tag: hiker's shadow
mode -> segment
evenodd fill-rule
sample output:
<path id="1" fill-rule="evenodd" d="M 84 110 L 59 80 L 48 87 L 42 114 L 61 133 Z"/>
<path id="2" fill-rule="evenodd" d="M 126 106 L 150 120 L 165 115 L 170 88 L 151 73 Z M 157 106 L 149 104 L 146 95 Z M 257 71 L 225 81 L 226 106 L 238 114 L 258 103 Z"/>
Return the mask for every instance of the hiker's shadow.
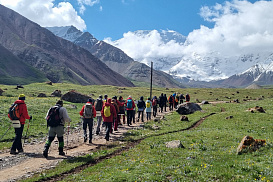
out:
<path id="1" fill-rule="evenodd" d="M 46 159 L 49 160 L 65 159 L 67 159 L 71 158 L 73 157 L 69 155 L 61 156 L 61 155 L 57 157 L 53 156 L 50 156 L 50 152 L 48 156 Z M 24 153 L 25 155 L 31 158 L 45 158 L 42 153 Z"/>

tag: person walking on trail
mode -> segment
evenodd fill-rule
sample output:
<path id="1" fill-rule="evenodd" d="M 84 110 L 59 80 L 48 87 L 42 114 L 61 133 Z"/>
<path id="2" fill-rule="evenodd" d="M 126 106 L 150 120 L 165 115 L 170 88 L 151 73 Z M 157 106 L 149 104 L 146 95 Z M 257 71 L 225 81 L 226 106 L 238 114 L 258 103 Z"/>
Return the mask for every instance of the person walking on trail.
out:
<path id="1" fill-rule="evenodd" d="M 190 96 L 187 92 L 186 97 L 186 102 L 189 102 L 190 100 Z"/>
<path id="2" fill-rule="evenodd" d="M 104 105 L 101 112 L 103 119 L 103 121 L 106 127 L 106 133 L 105 137 L 106 141 L 109 141 L 110 130 L 111 130 L 114 117 L 116 116 L 116 112 L 115 108 L 111 103 L 111 99 L 108 99 L 106 103 Z"/>
<path id="3" fill-rule="evenodd" d="M 140 116 L 141 114 L 141 121 L 144 122 L 144 118 L 143 120 L 144 116 L 143 117 L 144 113 L 145 107 L 145 102 L 143 100 L 143 96 L 141 96 L 140 99 L 137 104 L 138 110 L 138 117 L 137 122 L 139 122 Z"/>
<path id="4" fill-rule="evenodd" d="M 106 103 L 108 99 L 108 95 L 106 93 L 104 96 L 103 102 L 104 100 L 104 103 Z"/>
<path id="5" fill-rule="evenodd" d="M 172 111 L 173 109 L 174 99 L 172 95 L 170 95 L 168 100 L 169 104 L 169 110 Z"/>
<path id="6" fill-rule="evenodd" d="M 168 100 L 166 94 L 164 94 L 164 111 L 167 112 L 166 107 L 167 109 L 167 102 Z"/>
<path id="7" fill-rule="evenodd" d="M 132 96 L 129 96 L 126 101 L 125 106 L 126 104 L 127 116 L 127 124 L 128 126 L 132 125 L 133 114 L 135 106 L 135 104 L 132 98 Z"/>
<path id="8" fill-rule="evenodd" d="M 163 112 L 163 108 L 165 104 L 165 99 L 163 93 L 161 93 L 161 95 L 159 97 L 159 102 L 160 112 L 162 113 Z"/>
<path id="9" fill-rule="evenodd" d="M 10 150 L 10 154 L 14 155 L 19 153 L 23 153 L 22 140 L 21 142 L 24 128 L 25 120 L 27 119 L 31 120 L 32 118 L 32 116 L 29 116 L 28 113 L 27 107 L 24 101 L 25 101 L 25 96 L 24 94 L 20 94 L 18 100 L 17 99 L 14 103 L 14 107 L 15 107 L 16 103 L 19 111 L 19 119 L 18 119 L 20 123 L 20 127 L 18 128 L 14 128 L 15 130 L 15 137 L 12 146 Z M 9 113 L 8 116 L 11 120 L 13 119 L 11 115 Z M 15 151 L 18 150 L 18 152 Z"/>
<path id="10" fill-rule="evenodd" d="M 176 95 L 174 103 L 174 108 L 176 109 L 178 105 L 179 101 L 179 97 L 180 96 Z"/>
<path id="11" fill-rule="evenodd" d="M 184 99 L 185 99 L 184 95 L 182 94 L 181 93 L 179 97 L 180 103 L 181 104 L 182 104 Z"/>
<path id="12" fill-rule="evenodd" d="M 158 101 L 157 97 L 155 96 L 154 96 L 152 101 L 153 111 L 153 117 L 156 117 L 157 113 Z"/>
<path id="13" fill-rule="evenodd" d="M 45 144 L 43 154 L 43 155 L 46 159 L 48 156 L 48 151 L 52 142 L 54 139 L 56 135 L 59 142 L 59 148 L 58 146 L 59 154 L 64 156 L 65 154 L 63 150 L 64 146 L 64 136 L 63 138 L 64 132 L 64 126 L 66 122 L 69 123 L 72 121 L 68 115 L 66 108 L 63 107 L 63 101 L 61 100 L 58 101 L 57 101 L 56 105 L 50 108 L 47 113 L 46 117 L 45 117 L 47 121 L 47 125 L 49 126 L 48 139 Z"/>
<path id="14" fill-rule="evenodd" d="M 124 104 L 125 106 L 125 101 L 124 101 L 122 96 L 120 96 L 118 102 L 119 109 L 118 118 L 118 124 L 121 125 L 122 125 L 121 122 L 121 116 L 123 120 L 123 124 L 125 124 L 125 108 Z"/>
<path id="15" fill-rule="evenodd" d="M 85 105 L 84 104 L 79 114 L 83 117 L 83 126 L 84 138 L 84 142 L 88 141 L 87 140 L 87 127 L 88 125 L 89 135 L 89 143 L 92 143 L 92 138 L 93 122 L 93 118 L 97 117 L 96 116 L 96 112 L 95 108 L 92 104 L 92 100 L 90 97 Z"/>
<path id="16" fill-rule="evenodd" d="M 102 95 L 99 95 L 99 99 L 98 97 L 95 103 L 95 106 L 97 121 L 96 134 L 99 135 L 100 131 L 101 121 L 102 123 L 102 118 L 101 111 L 104 104 L 103 100 L 102 99 Z"/>
<path id="17" fill-rule="evenodd" d="M 152 103 L 150 97 L 148 97 L 145 103 L 146 109 L 145 109 L 147 120 L 151 120 L 152 105 Z"/>
<path id="18" fill-rule="evenodd" d="M 119 108 L 117 102 L 117 98 L 115 95 L 112 99 L 111 104 L 115 107 L 116 113 L 116 114 L 113 119 L 114 131 L 117 131 L 118 126 L 117 113 L 119 112 Z"/>

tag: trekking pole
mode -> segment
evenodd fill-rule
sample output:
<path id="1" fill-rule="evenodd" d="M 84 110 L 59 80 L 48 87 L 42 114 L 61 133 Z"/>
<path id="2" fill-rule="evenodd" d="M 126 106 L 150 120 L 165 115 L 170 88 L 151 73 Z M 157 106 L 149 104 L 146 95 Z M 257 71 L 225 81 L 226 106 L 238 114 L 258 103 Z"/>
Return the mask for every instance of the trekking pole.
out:
<path id="1" fill-rule="evenodd" d="M 67 155 L 68 147 L 68 138 L 70 125 L 70 121 L 68 124 L 67 137 L 67 142 L 66 153 Z"/>
<path id="2" fill-rule="evenodd" d="M 2 136 L 0 140 L 1 141 L 3 137 L 4 137 L 11 127 L 13 125 L 10 125 L 10 126 Z"/>
<path id="3" fill-rule="evenodd" d="M 27 135 L 29 128 L 30 124 L 30 120 L 32 119 L 29 119 L 28 125 L 26 133 L 24 140 L 23 146 L 24 146 Z"/>

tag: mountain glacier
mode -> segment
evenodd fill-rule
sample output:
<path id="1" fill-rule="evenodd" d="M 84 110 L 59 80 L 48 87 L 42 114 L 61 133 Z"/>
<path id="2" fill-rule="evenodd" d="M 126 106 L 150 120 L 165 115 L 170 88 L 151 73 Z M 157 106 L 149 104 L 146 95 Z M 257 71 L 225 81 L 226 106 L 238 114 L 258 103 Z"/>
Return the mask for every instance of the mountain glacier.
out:
<path id="1" fill-rule="evenodd" d="M 214 51 L 202 53 L 195 52 L 191 42 L 187 41 L 187 37 L 182 35 L 177 32 L 168 30 L 162 31 L 153 30 L 151 31 L 138 31 L 125 33 L 123 38 L 115 41 L 109 41 L 107 42 L 121 49 L 122 50 L 134 59 L 138 61 L 149 65 L 153 61 L 154 68 L 168 73 L 177 78 L 186 78 L 190 80 L 201 81 L 209 81 L 225 79 L 233 75 L 243 73 L 250 69 L 253 66 L 259 64 L 263 66 L 266 71 L 272 70 L 272 66 L 270 66 L 272 62 L 272 52 L 260 52 L 242 53 L 238 55 L 228 54 L 229 50 L 225 51 L 228 52 L 224 55 L 218 51 Z M 139 49 L 134 49 L 139 46 Z"/>

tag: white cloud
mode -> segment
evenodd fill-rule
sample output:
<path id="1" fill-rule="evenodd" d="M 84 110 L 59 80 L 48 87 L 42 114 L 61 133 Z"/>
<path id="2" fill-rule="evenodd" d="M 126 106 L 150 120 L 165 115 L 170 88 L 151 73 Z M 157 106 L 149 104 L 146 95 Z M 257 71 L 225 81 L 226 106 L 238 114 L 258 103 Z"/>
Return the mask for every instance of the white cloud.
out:
<path id="1" fill-rule="evenodd" d="M 244 53 L 250 53 L 253 51 L 267 51 L 272 49 L 273 43 L 273 13 L 271 13 L 273 8 L 273 1 L 258 1 L 254 3 L 244 1 L 234 0 L 234 1 L 221 4 L 215 4 L 215 6 L 209 7 L 206 6 L 201 8 L 200 15 L 206 20 L 212 22 L 215 24 L 213 28 L 209 28 L 201 25 L 199 29 L 190 32 L 184 45 L 179 44 L 174 41 L 173 42 L 163 43 L 159 34 L 156 30 L 146 35 L 135 34 L 130 32 L 124 34 L 123 38 L 114 42 L 107 40 L 110 43 L 120 48 L 130 56 L 136 59 L 144 59 L 148 57 L 152 57 L 163 56 L 167 57 L 180 55 L 183 56 L 189 56 L 195 53 L 202 55 L 213 52 L 217 52 L 218 55 L 227 56 L 235 56 Z"/>
<path id="2" fill-rule="evenodd" d="M 123 33 L 123 38 L 113 42 L 110 38 L 103 40 L 120 48 L 121 49 L 131 57 L 137 60 L 144 58 L 155 57 L 179 56 L 182 50 L 182 45 L 174 41 L 173 40 L 166 43 L 165 44 L 160 35 L 160 34 L 157 30 L 153 30 L 145 34 L 141 33 L 145 31 Z"/>
<path id="3" fill-rule="evenodd" d="M 79 5 L 80 5 L 80 13 L 83 14 L 84 14 L 84 13 L 86 9 L 85 5 L 86 6 L 92 6 L 96 4 L 100 3 L 100 0 L 77 0 Z"/>
<path id="4" fill-rule="evenodd" d="M 5 6 L 10 8 L 24 16 L 29 19 L 35 22 L 44 27 L 57 26 L 68 26 L 73 25 L 79 29 L 81 30 L 85 30 L 86 29 L 86 25 L 83 19 L 79 16 L 77 12 L 72 5 L 68 2 L 60 2 L 59 4 L 55 5 L 54 4 L 54 0 L 11 0 L 0 0 L 0 3 Z"/>

